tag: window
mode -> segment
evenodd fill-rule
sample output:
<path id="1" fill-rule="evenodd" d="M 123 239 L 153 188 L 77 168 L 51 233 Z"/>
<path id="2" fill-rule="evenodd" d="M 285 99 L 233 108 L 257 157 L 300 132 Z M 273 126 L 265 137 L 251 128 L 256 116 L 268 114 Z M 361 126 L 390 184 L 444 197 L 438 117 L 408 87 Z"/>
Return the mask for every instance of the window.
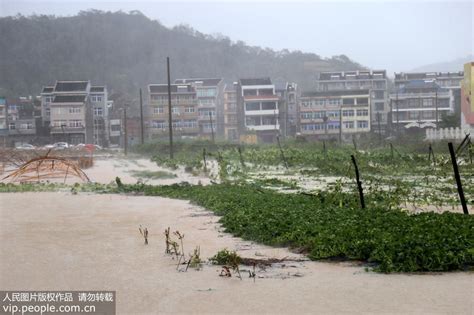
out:
<path id="1" fill-rule="evenodd" d="M 80 120 L 73 120 L 69 121 L 69 127 L 74 128 L 81 128 L 82 126 L 82 121 Z"/>
<path id="2" fill-rule="evenodd" d="M 26 123 L 24 123 L 20 124 L 19 129 L 23 129 L 26 130 L 31 129 L 29 130 L 33 129 L 33 124 L 30 122 Z"/>
<path id="3" fill-rule="evenodd" d="M 16 127 L 15 123 L 11 122 L 9 124 L 9 130 L 15 130 L 16 128 Z"/>
<path id="4" fill-rule="evenodd" d="M 121 125 L 111 125 L 111 131 L 121 131 Z"/>
<path id="5" fill-rule="evenodd" d="M 361 109 L 357 110 L 357 116 L 368 116 L 368 110 L 364 109 Z"/>
<path id="6" fill-rule="evenodd" d="M 344 123 L 343 121 L 344 128 L 347 129 L 353 129 L 354 127 L 354 122 L 352 121 L 345 121 Z"/>
<path id="7" fill-rule="evenodd" d="M 103 108 L 99 107 L 95 107 L 97 108 L 94 108 L 94 116 L 103 116 Z"/>
<path id="8" fill-rule="evenodd" d="M 185 113 L 193 113 L 195 112 L 195 108 L 193 107 L 185 107 Z"/>
<path id="9" fill-rule="evenodd" d="M 210 131 L 214 129 L 215 128 L 214 124 L 208 123 L 202 123 L 201 125 L 203 130 L 206 131 Z"/>
<path id="10" fill-rule="evenodd" d="M 165 121 L 163 121 L 153 120 L 151 123 L 151 127 L 154 128 L 159 129 L 163 129 L 167 128 L 167 125 Z"/>
<path id="11" fill-rule="evenodd" d="M 426 98 L 422 100 L 423 107 L 433 107 L 434 105 L 433 99 L 429 98 Z"/>
<path id="12" fill-rule="evenodd" d="M 368 98 L 357 98 L 356 101 L 357 99 L 357 103 L 358 105 L 365 104 L 369 104 L 369 102 Z"/>
<path id="13" fill-rule="evenodd" d="M 339 129 L 340 125 L 339 122 L 328 122 L 327 124 L 327 128 L 330 130 Z"/>
<path id="14" fill-rule="evenodd" d="M 59 128 L 66 127 L 67 125 L 67 121 L 63 120 L 54 120 L 52 126 L 53 124 L 53 127 Z"/>
<path id="15" fill-rule="evenodd" d="M 179 108 L 180 107 L 173 107 L 172 109 L 172 113 L 175 114 L 179 114 L 180 113 Z"/>
<path id="16" fill-rule="evenodd" d="M 375 103 L 375 110 L 378 111 L 383 111 L 384 109 L 384 103 Z"/>
<path id="17" fill-rule="evenodd" d="M 302 112 L 300 115 L 301 119 L 312 119 L 312 115 L 313 116 L 311 112 Z"/>
<path id="18" fill-rule="evenodd" d="M 206 109 L 200 109 L 198 110 L 199 112 L 199 116 L 202 118 L 209 118 L 209 116 L 214 117 L 215 117 L 215 112 L 214 110 Z"/>
<path id="19" fill-rule="evenodd" d="M 368 128 L 368 121 L 357 121 L 357 128 Z"/>
<path id="20" fill-rule="evenodd" d="M 256 102 L 251 102 L 253 103 L 246 103 L 245 105 L 246 111 L 251 111 L 260 110 L 260 103 Z"/>
<path id="21" fill-rule="evenodd" d="M 192 129 L 197 128 L 197 121 L 195 120 L 183 120 L 182 124 L 183 128 L 185 128 Z"/>
<path id="22" fill-rule="evenodd" d="M 46 96 L 45 99 L 45 103 L 51 103 L 53 100 L 53 96 Z"/>
<path id="23" fill-rule="evenodd" d="M 257 126 L 261 125 L 260 117 L 246 117 L 246 122 L 245 120 L 246 126 Z"/>
<path id="24" fill-rule="evenodd" d="M 69 113 L 71 114 L 76 113 L 81 113 L 81 108 L 79 107 L 70 107 L 69 109 Z"/>
<path id="25" fill-rule="evenodd" d="M 375 99 L 384 99 L 384 91 L 380 91 L 376 90 L 375 92 L 374 90 L 374 95 Z"/>
<path id="26" fill-rule="evenodd" d="M 45 111 L 46 116 L 50 116 L 51 115 L 51 111 L 50 108 L 46 108 Z"/>
<path id="27" fill-rule="evenodd" d="M 422 114 L 422 118 L 429 119 L 434 119 L 436 115 L 435 111 L 423 111 Z"/>
<path id="28" fill-rule="evenodd" d="M 203 88 L 199 89 L 197 89 L 197 96 L 200 97 L 214 97 L 216 94 L 216 89 L 214 88 L 201 89 Z"/>
<path id="29" fill-rule="evenodd" d="M 158 106 L 160 107 L 154 107 L 153 109 L 153 113 L 156 114 L 160 114 L 164 113 L 164 107 L 162 106 Z"/>
<path id="30" fill-rule="evenodd" d="M 343 100 L 343 104 L 346 105 L 353 105 L 355 104 L 355 100 L 352 98 L 344 98 Z"/>
<path id="31" fill-rule="evenodd" d="M 91 97 L 91 101 L 94 102 L 101 102 L 102 100 L 102 96 L 98 95 L 92 95 Z"/>
<path id="32" fill-rule="evenodd" d="M 326 113 L 325 111 L 317 111 L 313 113 L 313 117 L 316 118 L 321 118 L 325 117 Z"/>
<path id="33" fill-rule="evenodd" d="M 260 105 L 262 105 L 262 110 L 276 110 L 276 103 L 274 102 L 264 102 Z"/>
<path id="34" fill-rule="evenodd" d="M 152 94 L 150 97 L 152 101 L 160 101 L 164 102 L 164 97 L 160 95 L 158 95 Z"/>
<path id="35" fill-rule="evenodd" d="M 262 118 L 262 125 L 276 125 L 277 122 L 275 117 L 271 116 L 265 116 L 263 117 Z"/>
<path id="36" fill-rule="evenodd" d="M 344 110 L 342 111 L 343 117 L 353 117 L 354 115 L 354 110 Z"/>
<path id="37" fill-rule="evenodd" d="M 339 111 L 327 111 L 327 117 L 339 117 Z"/>
<path id="38" fill-rule="evenodd" d="M 342 104 L 342 99 L 329 99 L 328 102 L 329 105 L 338 105 Z"/>

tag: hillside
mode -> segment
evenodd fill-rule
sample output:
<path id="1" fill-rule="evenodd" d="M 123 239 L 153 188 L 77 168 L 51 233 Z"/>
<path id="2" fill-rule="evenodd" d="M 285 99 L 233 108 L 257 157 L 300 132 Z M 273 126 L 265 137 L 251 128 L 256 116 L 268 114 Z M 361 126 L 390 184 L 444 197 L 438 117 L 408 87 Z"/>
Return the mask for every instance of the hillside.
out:
<path id="1" fill-rule="evenodd" d="M 463 71 L 463 68 L 464 64 L 474 60 L 474 55 L 470 55 L 462 58 L 458 58 L 454 60 L 426 65 L 418 67 L 412 70 L 412 72 L 427 72 L 432 71 L 443 72 L 447 72 L 451 71 L 452 72 Z"/>
<path id="2" fill-rule="evenodd" d="M 136 11 L 128 13 L 120 12 L 105 12 L 93 10 L 83 11 L 73 17 L 37 16 L 26 16 L 5 17 L 0 19 L 0 37 L 3 42 L 0 61 L 0 94 L 7 96 L 38 94 L 42 86 L 53 82 L 57 79 L 90 79 L 95 84 L 107 84 L 110 91 L 122 94 L 136 94 L 138 87 L 142 87 L 149 83 L 166 82 L 166 56 L 170 56 L 172 64 L 172 79 L 180 77 L 213 76 L 224 77 L 229 83 L 239 77 L 262 76 L 294 81 L 308 87 L 316 71 L 358 69 L 363 67 L 343 55 L 326 59 L 312 53 L 281 51 L 249 46 L 242 42 L 233 42 L 225 36 L 215 37 L 200 33 L 187 26 L 180 26 L 170 29 Z"/>

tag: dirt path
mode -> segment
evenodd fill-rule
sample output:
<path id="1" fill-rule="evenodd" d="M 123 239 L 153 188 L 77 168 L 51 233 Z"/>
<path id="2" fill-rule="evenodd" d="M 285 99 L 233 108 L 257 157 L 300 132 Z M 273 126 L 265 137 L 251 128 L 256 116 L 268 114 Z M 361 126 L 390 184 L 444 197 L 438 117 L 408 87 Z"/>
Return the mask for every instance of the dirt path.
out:
<path id="1" fill-rule="evenodd" d="M 164 254 L 164 229 L 168 226 L 185 234 L 185 248 L 188 253 L 197 245 L 201 245 L 201 258 L 208 258 L 224 247 L 238 250 L 240 255 L 248 257 L 275 257 L 296 256 L 285 249 L 271 248 L 240 240 L 221 232 L 215 216 L 208 212 L 187 202 L 155 197 L 133 197 L 117 195 L 73 195 L 66 193 L 23 193 L 19 194 L 0 194 L 0 289 L 61 290 L 117 290 L 118 314 L 195 313 L 338 313 L 351 313 L 474 314 L 474 275 L 470 273 L 452 273 L 421 275 L 386 275 L 365 272 L 363 268 L 348 265 L 317 262 L 289 263 L 257 272 L 258 277 L 255 282 L 244 275 L 243 279 L 219 277 L 220 267 L 205 265 L 201 271 L 177 272 L 174 260 Z M 150 244 L 145 247 L 138 231 L 139 224 L 147 226 L 150 232 Z"/>

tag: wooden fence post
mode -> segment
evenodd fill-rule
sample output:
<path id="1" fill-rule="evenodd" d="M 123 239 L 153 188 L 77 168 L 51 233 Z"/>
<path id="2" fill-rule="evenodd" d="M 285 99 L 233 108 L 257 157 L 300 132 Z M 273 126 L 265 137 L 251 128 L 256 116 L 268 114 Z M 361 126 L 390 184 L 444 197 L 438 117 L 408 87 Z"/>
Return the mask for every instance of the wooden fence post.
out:
<path id="1" fill-rule="evenodd" d="M 356 178 L 357 185 L 359 193 L 360 202 L 362 210 L 363 209 L 365 209 L 365 203 L 363 191 L 362 184 L 360 180 L 360 176 L 359 171 L 356 160 L 354 155 L 351 155 L 351 158 L 355 168 Z"/>
<path id="2" fill-rule="evenodd" d="M 463 210 L 463 213 L 468 215 L 469 214 L 465 198 L 460 177 L 455 153 L 452 142 L 449 142 L 448 145 L 451 157 L 455 179 L 456 181 L 458 192 Z"/>

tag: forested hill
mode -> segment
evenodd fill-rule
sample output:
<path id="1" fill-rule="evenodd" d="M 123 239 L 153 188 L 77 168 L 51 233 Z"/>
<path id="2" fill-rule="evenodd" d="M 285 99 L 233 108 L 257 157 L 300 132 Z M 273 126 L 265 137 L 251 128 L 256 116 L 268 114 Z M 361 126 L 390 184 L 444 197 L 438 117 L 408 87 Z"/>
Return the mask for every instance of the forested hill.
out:
<path id="1" fill-rule="evenodd" d="M 312 53 L 305 53 L 298 51 L 279 51 L 249 46 L 242 42 L 234 42 L 223 36 L 211 36 L 200 33 L 187 26 L 178 26 L 170 29 L 136 11 L 128 13 L 120 12 L 105 12 L 92 10 L 83 12 L 71 17 L 35 16 L 26 17 L 22 16 L 0 18 L 0 36 L 2 43 L 0 51 L 0 95 L 8 96 L 38 94 L 42 86 L 58 80 L 89 79 L 95 84 L 106 84 L 111 91 L 135 94 L 138 88 L 150 83 L 166 82 L 166 56 L 170 56 L 172 65 L 172 78 L 187 77 L 224 77 L 229 82 L 239 77 L 268 76 L 280 80 L 290 80 L 308 86 L 314 78 L 316 71 L 358 69 L 363 67 L 343 55 L 326 59 Z M 309 33 L 308 40 L 317 41 Z"/>

